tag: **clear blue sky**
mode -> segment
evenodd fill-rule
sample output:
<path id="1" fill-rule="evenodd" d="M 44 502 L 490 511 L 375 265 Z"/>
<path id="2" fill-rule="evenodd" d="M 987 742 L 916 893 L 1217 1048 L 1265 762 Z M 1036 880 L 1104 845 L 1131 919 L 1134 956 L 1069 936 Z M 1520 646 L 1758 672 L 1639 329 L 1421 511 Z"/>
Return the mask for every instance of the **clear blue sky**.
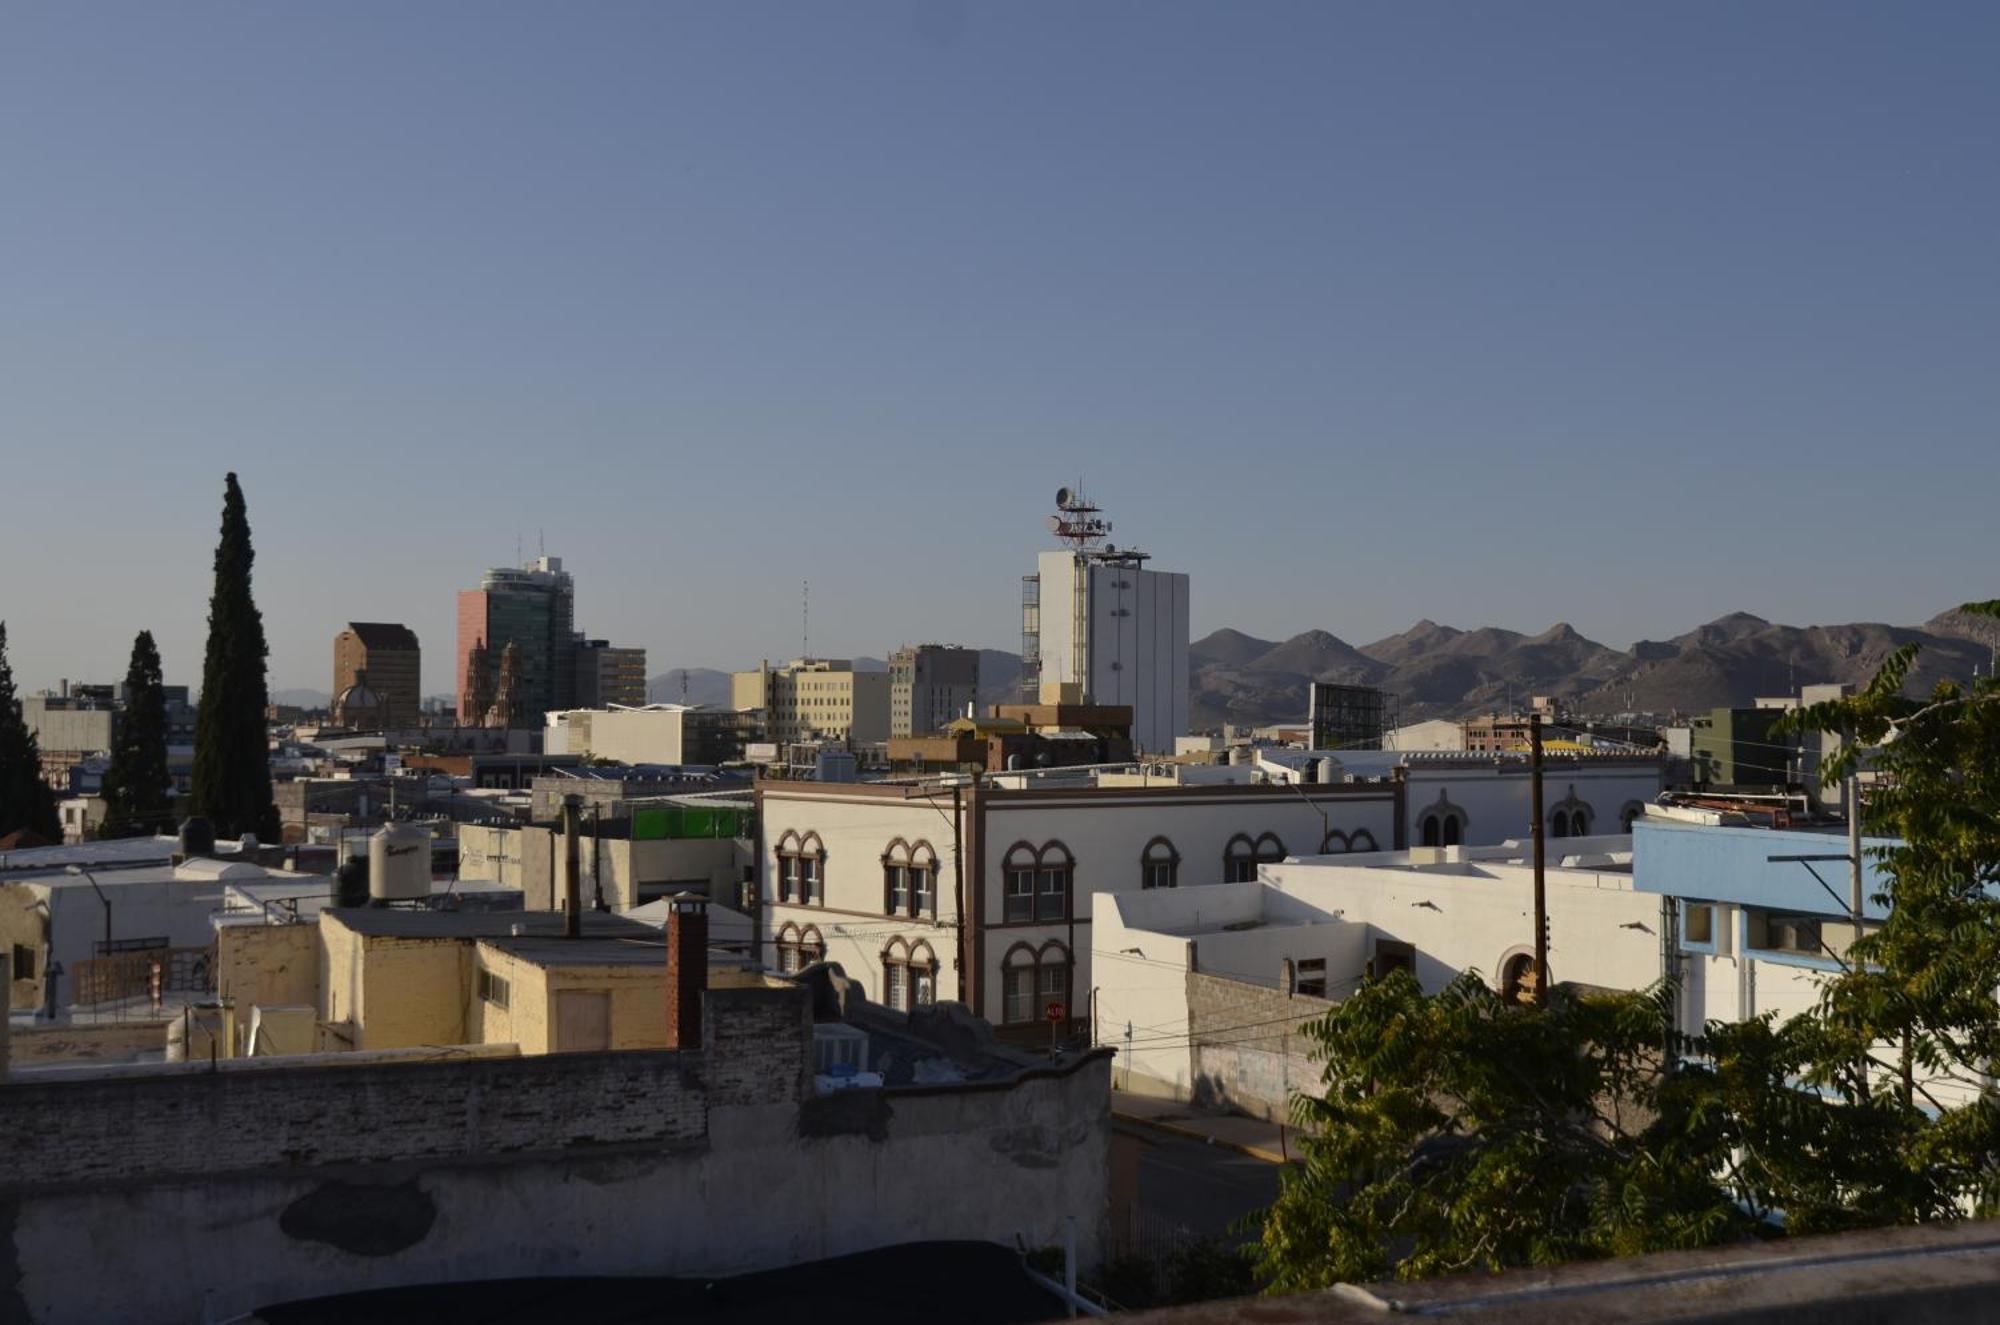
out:
<path id="1" fill-rule="evenodd" d="M 1538 630 L 1560 618 L 1616 646 L 1742 609 L 1788 621 L 1917 620 L 1968 597 L 1992 596 L 2000 405 L 2000 5 L 1975 4 L 859 3 L 148 3 L 0 5 L 0 441 L 10 489 L 0 530 L 0 603 L 24 682 L 120 675 L 133 631 L 154 629 L 174 680 L 196 680 L 223 471 L 240 471 L 249 497 L 275 686 L 327 686 L 331 637 L 347 618 L 405 620 L 423 637 L 428 686 L 449 689 L 454 591 L 541 537 L 578 575 L 580 624 L 674 664 L 744 665 L 797 650 L 799 579 L 812 577 L 816 651 L 873 654 L 923 636 L 1014 646 L 1019 578 L 1041 546 L 1051 490 L 1081 475 L 1129 539 L 1193 578 L 1194 624 L 1279 636 L 1316 625 L 1363 643 L 1420 618 Z"/>

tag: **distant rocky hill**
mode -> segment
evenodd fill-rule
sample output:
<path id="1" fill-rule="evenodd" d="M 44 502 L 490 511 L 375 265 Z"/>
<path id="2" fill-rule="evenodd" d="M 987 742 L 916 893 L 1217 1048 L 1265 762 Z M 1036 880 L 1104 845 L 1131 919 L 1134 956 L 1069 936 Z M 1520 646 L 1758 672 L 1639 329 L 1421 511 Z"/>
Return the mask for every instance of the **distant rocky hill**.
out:
<path id="1" fill-rule="evenodd" d="M 1642 640 L 1622 652 L 1589 639 L 1564 622 L 1532 635 L 1491 626 L 1465 630 L 1422 619 L 1405 632 L 1356 647 L 1320 628 L 1274 642 L 1225 627 L 1190 644 L 1191 716 L 1196 729 L 1303 720 L 1312 679 L 1376 685 L 1396 696 L 1401 721 L 1463 716 L 1524 706 L 1531 695 L 1555 695 L 1580 714 L 1689 712 L 1788 693 L 1800 685 L 1831 681 L 1865 683 L 1888 654 L 1908 641 L 1922 645 L 1911 688 L 1924 691 L 1945 677 L 1962 680 L 1990 665 L 2000 641 L 2000 621 L 1947 611 L 1916 628 L 1864 623 L 1794 628 L 1738 611 L 1667 640 Z M 1010 651 L 981 649 L 981 705 L 1016 701 L 1021 660 Z M 692 702 L 726 706 L 730 698 L 727 672 L 690 668 L 687 698 Z M 680 701 L 680 672 L 677 668 L 652 679 L 648 692 L 655 701 Z M 875 658 L 856 658 L 856 665 L 870 671 L 887 665 Z"/>
<path id="2" fill-rule="evenodd" d="M 652 703 L 681 703 L 725 707 L 731 703 L 731 676 L 729 672 L 706 668 L 674 668 L 648 679 L 647 700 Z"/>
<path id="3" fill-rule="evenodd" d="M 1402 720 L 1462 716 L 1524 704 L 1530 695 L 1555 695 L 1581 713 L 1688 711 L 1749 702 L 1759 696 L 1789 693 L 1795 686 L 1828 681 L 1865 682 L 1890 652 L 1908 642 L 1922 645 L 1911 688 L 1923 691 L 1943 678 L 1966 679 L 2000 642 L 2000 623 L 1949 612 L 1917 628 L 1868 623 L 1806 627 L 1779 625 L 1746 613 L 1732 613 L 1667 641 L 1641 641 L 1623 652 L 1589 640 L 1564 622 L 1533 636 L 1493 627 L 1464 631 L 1423 619 L 1403 633 L 1356 648 L 1319 629 L 1271 644 L 1234 630 L 1219 631 L 1191 644 L 1192 720 L 1198 729 L 1225 723 L 1255 724 L 1303 719 L 1310 680 L 1374 684 L 1396 695 Z"/>

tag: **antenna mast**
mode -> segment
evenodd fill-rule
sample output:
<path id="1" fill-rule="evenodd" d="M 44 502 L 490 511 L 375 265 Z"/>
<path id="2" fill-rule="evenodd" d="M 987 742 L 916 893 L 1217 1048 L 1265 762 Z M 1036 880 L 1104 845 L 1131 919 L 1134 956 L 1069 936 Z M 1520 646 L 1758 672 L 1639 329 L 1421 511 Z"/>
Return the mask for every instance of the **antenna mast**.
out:
<path id="1" fill-rule="evenodd" d="M 811 656 L 809 640 L 809 609 L 810 591 L 809 580 L 802 580 L 802 658 L 809 659 Z"/>
<path id="2" fill-rule="evenodd" d="M 1078 484 L 1077 488 L 1063 487 L 1056 492 L 1056 513 L 1047 519 L 1048 529 L 1074 552 L 1100 561 L 1137 564 L 1147 559 L 1147 555 L 1129 547 L 1122 550 L 1104 540 L 1112 531 L 1112 522 L 1103 516 L 1102 509 L 1089 501 Z"/>

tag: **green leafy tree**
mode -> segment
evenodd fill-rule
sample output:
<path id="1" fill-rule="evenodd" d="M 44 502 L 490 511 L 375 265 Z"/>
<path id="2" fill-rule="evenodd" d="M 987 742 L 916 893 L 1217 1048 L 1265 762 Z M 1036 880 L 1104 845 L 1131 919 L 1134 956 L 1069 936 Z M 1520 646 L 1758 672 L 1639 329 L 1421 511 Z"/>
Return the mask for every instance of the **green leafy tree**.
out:
<path id="1" fill-rule="evenodd" d="M 1558 987 L 1545 1007 L 1513 1005 L 1469 972 L 1432 997 L 1401 971 L 1370 983 L 1306 1028 L 1325 1060 L 1323 1098 L 1301 1095 L 1292 1102 L 1306 1160 L 1284 1173 L 1280 1196 L 1264 1221 L 1259 1272 L 1278 1292 L 1397 1275 L 1407 1278 L 1702 1245 L 1748 1233 L 1751 1222 L 1710 1160 L 1727 1146 L 1721 1118 L 1705 1107 L 1715 1091 L 1683 1089 L 1663 1068 L 1665 991 L 1582 996 Z"/>
<path id="2" fill-rule="evenodd" d="M 167 750 L 167 714 L 161 660 L 150 631 L 142 631 L 135 637 L 125 681 L 125 702 L 101 791 L 108 805 L 101 836 L 110 838 L 129 837 L 172 830 L 174 818 Z"/>
<path id="3" fill-rule="evenodd" d="M 262 841 L 277 842 L 281 832 L 270 780 L 267 726 L 266 638 L 251 586 L 253 554 L 246 505 L 235 473 L 227 474 L 220 537 L 214 560 L 214 583 L 197 724 L 192 781 L 192 810 L 212 820 L 219 837 L 253 833 Z"/>
<path id="4" fill-rule="evenodd" d="M 1818 1040 L 1801 1076 L 1856 1110 L 1898 1123 L 1871 1154 L 1841 1156 L 1848 1180 L 1837 1204 L 1807 1211 L 1812 1226 L 1906 1222 L 2000 1212 L 2000 1115 L 1986 1085 L 1989 1066 L 2000 1054 L 2000 738 L 2000 682 L 1991 676 L 1938 684 L 1928 696 L 1912 697 L 1904 691 L 1918 648 L 1898 649 L 1860 693 L 1802 710 L 1789 721 L 1792 728 L 1838 733 L 1847 740 L 1824 774 L 1830 784 L 1852 772 L 1865 757 L 1871 775 L 1863 818 L 1867 830 L 1890 844 L 1869 848 L 1882 865 L 1885 920 L 1846 951 L 1842 971 L 1828 981 L 1811 1027 Z M 2000 618 L 2000 601 L 1964 604 L 1966 614 Z"/>
<path id="5" fill-rule="evenodd" d="M 6 622 L 0 620 L 0 837 L 24 829 L 53 842 L 61 841 L 62 831 L 53 790 L 42 780 L 38 742 L 27 728 L 7 652 Z"/>
<path id="6" fill-rule="evenodd" d="M 1366 986 L 1307 1028 L 1323 1061 L 1324 1097 L 1294 1100 L 1306 1162 L 1290 1171 L 1264 1224 L 1259 1271 L 1280 1292 L 1395 1274 L 1406 1278 L 1701 1245 L 1737 1238 L 2000 1215 L 2000 1102 L 1986 1082 L 2000 1039 L 2000 679 L 1943 684 L 1921 699 L 1903 693 L 1916 651 L 1894 653 L 1861 693 L 1794 714 L 1793 728 L 1841 733 L 1847 740 L 1824 774 L 1831 783 L 1851 772 L 1866 752 L 1874 776 L 1863 823 L 1879 840 L 1886 921 L 1832 951 L 1841 964 L 1808 1014 L 1709 1025 L 1688 1036 L 1665 1035 L 1667 986 L 1643 995 L 1583 996 L 1558 988 L 1545 1008 L 1512 1006 L 1469 973 L 1430 998 L 1404 972 Z M 2000 602 L 1966 605 L 1969 614 L 2000 617 Z"/>

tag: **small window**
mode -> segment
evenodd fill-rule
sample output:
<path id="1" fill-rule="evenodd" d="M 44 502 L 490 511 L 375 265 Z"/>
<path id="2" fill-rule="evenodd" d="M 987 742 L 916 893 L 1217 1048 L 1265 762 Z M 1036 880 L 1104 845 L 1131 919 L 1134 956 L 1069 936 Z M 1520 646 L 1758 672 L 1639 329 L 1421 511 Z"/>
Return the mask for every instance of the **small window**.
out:
<path id="1" fill-rule="evenodd" d="M 1420 844 L 1424 847 L 1437 847 L 1443 845 L 1442 830 L 1442 821 L 1437 814 L 1427 814 L 1422 819 L 1420 829 Z"/>
<path id="2" fill-rule="evenodd" d="M 1706 946 L 1714 944 L 1714 930 L 1715 908 L 1713 904 L 1697 903 L 1683 903 L 1683 942 Z"/>
<path id="3" fill-rule="evenodd" d="M 1322 958 L 1299 960 L 1296 969 L 1296 992 L 1302 995 L 1324 998 L 1327 990 L 1326 971 L 1326 960 Z"/>
<path id="4" fill-rule="evenodd" d="M 1142 855 L 1141 886 L 1145 890 L 1177 887 L 1178 854 L 1171 841 L 1164 837 L 1157 837 L 1147 844 Z"/>
<path id="5" fill-rule="evenodd" d="M 1749 918 L 1749 940 L 1752 948 L 1816 957 L 1827 955 L 1822 943 L 1821 922 L 1815 917 L 1753 912 Z"/>
<path id="6" fill-rule="evenodd" d="M 31 980 L 35 978 L 36 950 L 27 946 L 17 944 L 12 946 L 12 979 L 17 980 Z"/>
<path id="7" fill-rule="evenodd" d="M 506 979 L 483 967 L 478 974 L 478 994 L 482 1001 L 502 1009 L 510 1008 L 510 986 Z"/>
<path id="8" fill-rule="evenodd" d="M 1375 979 L 1382 979 L 1398 969 L 1415 973 L 1415 950 L 1412 944 L 1394 940 L 1378 939 L 1375 944 L 1374 956 L 1369 965 L 1369 974 Z"/>
<path id="9" fill-rule="evenodd" d="M 800 899 L 807 904 L 818 905 L 823 902 L 821 858 L 815 854 L 803 857 L 804 889 Z"/>
<path id="10" fill-rule="evenodd" d="M 902 914 L 909 910 L 911 899 L 910 868 L 902 863 L 893 863 L 885 866 L 885 909 L 888 914 L 895 915 Z"/>
<path id="11" fill-rule="evenodd" d="M 935 917 L 937 906 L 937 868 L 934 862 L 927 865 L 912 866 L 911 874 L 913 894 L 913 915 Z"/>

